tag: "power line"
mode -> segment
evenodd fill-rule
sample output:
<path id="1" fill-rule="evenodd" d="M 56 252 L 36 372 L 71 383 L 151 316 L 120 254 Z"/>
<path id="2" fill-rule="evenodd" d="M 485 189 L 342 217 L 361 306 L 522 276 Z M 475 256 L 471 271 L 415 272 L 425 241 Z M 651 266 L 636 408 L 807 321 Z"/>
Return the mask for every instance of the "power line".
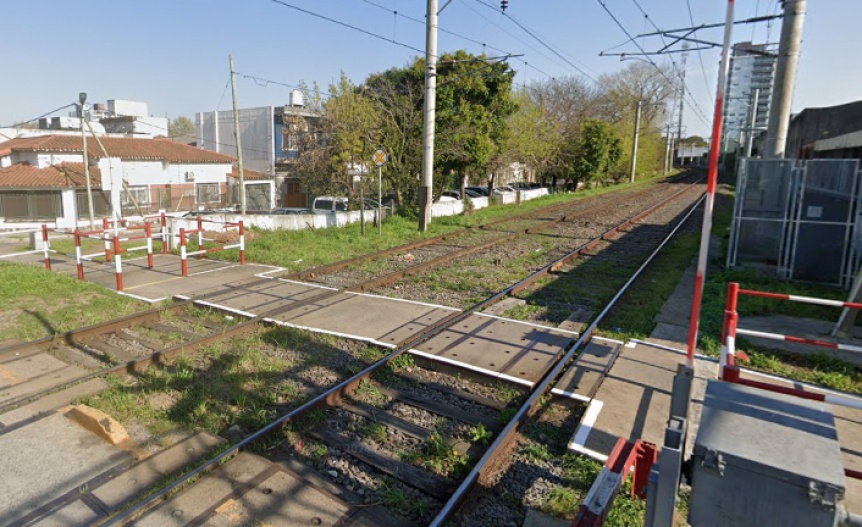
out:
<path id="1" fill-rule="evenodd" d="M 673 83 L 664 72 L 646 52 L 640 44 L 634 38 L 631 34 L 612 12 L 610 10 L 605 3 L 604 0 L 596 0 L 598 2 L 615 23 L 636 46 L 644 54 L 646 59 L 668 82 Z M 705 117 L 699 113 L 695 114 L 703 124 L 708 126 L 709 124 Z"/>
<path id="2" fill-rule="evenodd" d="M 516 19 L 504 11 L 502 15 L 510 20 L 522 30 L 547 49 L 563 61 L 582 75 L 595 83 L 599 82 L 594 77 L 589 74 L 582 68 L 575 64 L 560 53 L 527 27 Z M 475 0 L 480 4 L 496 12 L 497 8 L 483 0 Z"/>
<path id="3" fill-rule="evenodd" d="M 228 79 L 221 94 L 217 107 L 216 111 L 220 110 L 221 105 L 224 97 L 226 93 L 228 87 L 230 83 L 230 79 Z"/>
<path id="4" fill-rule="evenodd" d="M 10 126 L 13 128 L 35 121 L 64 109 L 71 107 L 76 105 L 76 103 L 71 103 L 66 105 L 65 105 L 43 114 L 35 118 L 24 121 L 19 122 Z"/>

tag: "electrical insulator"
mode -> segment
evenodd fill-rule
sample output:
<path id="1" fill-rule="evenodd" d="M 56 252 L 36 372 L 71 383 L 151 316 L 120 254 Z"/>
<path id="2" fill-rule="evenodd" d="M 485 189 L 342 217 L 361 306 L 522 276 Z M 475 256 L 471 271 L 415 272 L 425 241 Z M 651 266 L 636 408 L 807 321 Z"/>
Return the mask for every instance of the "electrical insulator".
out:
<path id="1" fill-rule="evenodd" d="M 504 13 L 505 12 L 508 6 L 508 0 L 501 0 L 501 9 Z"/>

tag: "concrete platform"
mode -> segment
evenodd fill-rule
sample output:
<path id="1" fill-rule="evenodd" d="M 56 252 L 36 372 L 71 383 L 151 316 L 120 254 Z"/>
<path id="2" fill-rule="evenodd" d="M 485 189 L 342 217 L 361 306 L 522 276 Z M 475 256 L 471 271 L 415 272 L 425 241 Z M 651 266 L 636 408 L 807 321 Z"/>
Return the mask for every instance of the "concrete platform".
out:
<path id="1" fill-rule="evenodd" d="M 232 311 L 247 316 L 263 315 L 281 325 L 366 341 L 389 347 L 396 346 L 418 332 L 460 311 L 449 307 L 352 292 L 342 292 L 323 286 L 274 278 L 269 285 L 257 283 L 231 284 L 219 290 L 202 290 L 200 304 Z M 412 353 L 433 361 L 468 369 L 480 374 L 531 387 L 551 368 L 561 352 L 577 333 L 482 313 L 470 315 L 458 325 L 417 346 Z M 198 298 L 194 296 L 178 295 L 182 298 Z"/>
<path id="2" fill-rule="evenodd" d="M 56 413 L 0 436 L 0 450 L 5 454 L 0 457 L 0 472 L 3 476 L 0 480 L 0 518 L 7 525 L 29 514 L 63 494 L 79 489 L 94 477 L 125 464 L 131 464 L 133 458 L 130 454 L 109 445 L 60 414 Z"/>
<path id="3" fill-rule="evenodd" d="M 191 524 L 219 527 L 254 525 L 264 525 L 274 527 L 291 527 L 303 525 L 340 526 L 351 507 L 345 502 L 281 467 L 252 454 L 241 453 L 168 501 L 159 506 L 134 524 L 139 527 L 179 527 Z"/>

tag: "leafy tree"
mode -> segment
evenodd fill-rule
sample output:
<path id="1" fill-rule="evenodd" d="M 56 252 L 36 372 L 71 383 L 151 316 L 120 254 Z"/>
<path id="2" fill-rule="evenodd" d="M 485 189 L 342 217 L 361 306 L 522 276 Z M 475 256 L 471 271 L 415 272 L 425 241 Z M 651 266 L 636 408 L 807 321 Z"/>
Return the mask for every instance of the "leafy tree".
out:
<path id="1" fill-rule="evenodd" d="M 196 128 L 192 120 L 184 116 L 180 116 L 170 121 L 168 128 L 169 137 L 174 138 L 186 135 L 196 135 Z"/>
<path id="2" fill-rule="evenodd" d="M 575 184 L 583 182 L 589 185 L 594 183 L 607 181 L 611 172 L 619 163 L 622 156 L 621 140 L 618 133 L 614 127 L 608 123 L 594 119 L 588 119 L 582 123 L 580 135 L 575 152 L 575 157 L 570 174 Z"/>
<path id="3" fill-rule="evenodd" d="M 694 135 L 683 139 L 681 142 L 684 145 L 689 146 L 700 147 L 704 147 L 708 146 L 707 140 L 700 136 Z"/>
<path id="4" fill-rule="evenodd" d="M 316 193 L 331 193 L 352 195 L 355 187 L 354 177 L 366 171 L 371 159 L 372 154 L 379 142 L 379 117 L 374 102 L 363 90 L 352 84 L 343 72 L 338 83 L 329 87 L 331 97 L 324 103 L 320 126 L 326 132 L 326 139 L 301 155 L 296 168 L 298 173 L 304 175 L 309 186 Z"/>

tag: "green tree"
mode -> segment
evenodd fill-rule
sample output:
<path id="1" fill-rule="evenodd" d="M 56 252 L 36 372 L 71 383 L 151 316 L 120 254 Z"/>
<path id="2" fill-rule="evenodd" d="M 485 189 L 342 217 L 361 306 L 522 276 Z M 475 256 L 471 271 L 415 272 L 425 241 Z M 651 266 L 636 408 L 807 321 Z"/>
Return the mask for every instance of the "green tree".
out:
<path id="1" fill-rule="evenodd" d="M 588 119 L 582 123 L 580 135 L 575 151 L 575 156 L 570 175 L 575 184 L 582 182 L 588 185 L 601 182 L 606 182 L 619 163 L 622 156 L 621 138 L 615 128 L 608 123 L 594 119 Z"/>
<path id="2" fill-rule="evenodd" d="M 170 138 L 175 138 L 189 135 L 193 136 L 196 135 L 196 128 L 192 120 L 184 116 L 180 116 L 169 122 L 168 133 Z"/>

